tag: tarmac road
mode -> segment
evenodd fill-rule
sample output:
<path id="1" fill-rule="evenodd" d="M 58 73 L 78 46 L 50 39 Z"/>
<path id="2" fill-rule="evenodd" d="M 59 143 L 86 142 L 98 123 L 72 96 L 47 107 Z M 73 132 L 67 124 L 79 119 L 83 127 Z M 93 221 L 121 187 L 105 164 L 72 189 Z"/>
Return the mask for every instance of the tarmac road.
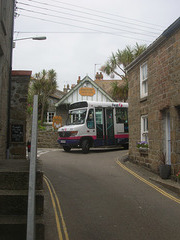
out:
<path id="1" fill-rule="evenodd" d="M 132 240 L 160 240 L 179 239 L 180 221 L 180 199 L 178 195 L 155 185 L 149 181 L 148 173 L 137 171 L 136 166 L 122 165 L 121 160 L 122 156 L 128 153 L 124 150 L 100 150 L 102 151 L 93 150 L 88 154 L 84 154 L 79 150 L 74 150 L 69 153 L 64 152 L 61 148 L 56 150 L 39 156 L 43 163 L 43 168 L 45 176 L 45 210 L 46 240 Z M 129 167 L 132 169 L 128 172 Z"/>

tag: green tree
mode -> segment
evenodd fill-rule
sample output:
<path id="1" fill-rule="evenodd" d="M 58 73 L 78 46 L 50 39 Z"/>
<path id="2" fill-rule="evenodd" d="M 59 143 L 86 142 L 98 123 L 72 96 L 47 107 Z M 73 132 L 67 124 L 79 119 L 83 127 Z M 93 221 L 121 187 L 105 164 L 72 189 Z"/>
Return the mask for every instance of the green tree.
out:
<path id="1" fill-rule="evenodd" d="M 123 86 L 118 86 L 118 84 L 117 83 L 113 83 L 112 86 L 112 92 L 114 99 L 119 100 L 124 100 L 126 101 L 128 97 L 128 81 L 125 69 L 125 67 L 129 64 L 136 58 L 146 49 L 146 45 L 139 45 L 137 42 L 136 45 L 132 48 L 129 46 L 125 46 L 127 47 L 123 50 L 117 50 L 117 52 L 116 53 L 112 53 L 111 57 L 108 60 L 101 68 L 100 70 L 102 71 L 109 76 L 113 76 L 115 75 L 121 77 L 121 78 L 124 82 L 125 83 L 121 85 Z"/>
<path id="2" fill-rule="evenodd" d="M 43 72 L 36 73 L 34 74 L 32 84 L 29 90 L 29 95 L 28 97 L 29 101 L 29 105 L 32 101 L 32 96 L 34 95 L 38 95 L 38 98 L 41 112 L 40 115 L 41 125 L 43 124 L 45 108 L 47 105 L 47 101 L 48 97 L 56 91 L 57 87 L 57 75 L 55 71 L 55 70 L 52 69 L 48 71 L 44 70 L 41 71 Z"/>

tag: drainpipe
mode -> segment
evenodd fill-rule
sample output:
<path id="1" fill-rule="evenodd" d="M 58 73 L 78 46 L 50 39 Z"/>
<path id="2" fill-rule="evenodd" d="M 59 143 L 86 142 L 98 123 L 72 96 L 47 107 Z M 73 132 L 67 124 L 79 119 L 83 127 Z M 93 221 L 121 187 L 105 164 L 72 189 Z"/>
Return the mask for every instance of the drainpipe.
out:
<path id="1" fill-rule="evenodd" d="M 9 83 L 8 100 L 8 104 L 7 121 L 7 143 L 6 154 L 6 158 L 9 159 L 9 155 L 10 139 L 10 115 L 11 99 L 11 80 L 12 64 L 12 57 L 13 45 L 13 41 L 14 25 L 14 20 L 15 4 L 15 0 L 13 0 L 13 7 L 12 22 L 11 39 L 11 46 L 10 61 L 9 78 Z"/>

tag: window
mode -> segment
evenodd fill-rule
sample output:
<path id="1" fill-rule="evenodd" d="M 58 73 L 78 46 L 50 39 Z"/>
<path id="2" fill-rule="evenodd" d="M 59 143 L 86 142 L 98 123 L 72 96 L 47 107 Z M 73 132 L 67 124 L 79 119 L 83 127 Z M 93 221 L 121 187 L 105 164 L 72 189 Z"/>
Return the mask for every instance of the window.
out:
<path id="1" fill-rule="evenodd" d="M 126 108 L 116 108 L 116 123 L 127 123 L 128 121 L 128 109 Z"/>
<path id="2" fill-rule="evenodd" d="M 67 125 L 71 125 L 84 124 L 86 116 L 86 114 L 87 110 L 85 109 L 80 109 L 78 110 L 73 110 L 69 112 L 67 121 Z"/>
<path id="3" fill-rule="evenodd" d="M 128 109 L 126 108 L 116 108 L 116 123 L 118 124 L 122 124 L 124 127 L 124 132 L 128 132 Z"/>
<path id="4" fill-rule="evenodd" d="M 103 124 L 103 113 L 102 109 L 96 109 L 96 124 Z"/>
<path id="5" fill-rule="evenodd" d="M 141 141 L 145 141 L 148 142 L 148 116 L 147 115 L 143 115 L 142 117 L 141 115 Z"/>
<path id="6" fill-rule="evenodd" d="M 147 63 L 144 63 L 144 64 L 140 66 L 140 97 L 142 98 L 147 96 L 148 94 L 148 85 L 147 70 Z"/>
<path id="7" fill-rule="evenodd" d="M 92 109 L 90 109 L 88 114 L 87 121 L 87 127 L 91 129 L 95 128 L 94 127 L 94 110 Z"/>
<path id="8" fill-rule="evenodd" d="M 104 130 L 103 125 L 103 109 L 100 109 L 96 108 L 95 110 L 96 126 L 96 131 L 97 139 L 103 139 L 103 128 Z"/>
<path id="9" fill-rule="evenodd" d="M 55 115 L 55 113 L 53 112 L 47 112 L 47 123 L 52 123 L 53 122 L 53 118 Z"/>

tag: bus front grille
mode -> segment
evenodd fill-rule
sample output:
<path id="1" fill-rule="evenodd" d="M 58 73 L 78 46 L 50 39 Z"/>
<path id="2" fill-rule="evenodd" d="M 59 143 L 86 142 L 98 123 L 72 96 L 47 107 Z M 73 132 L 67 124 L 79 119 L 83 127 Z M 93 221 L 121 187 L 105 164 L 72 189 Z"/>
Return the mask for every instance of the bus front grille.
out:
<path id="1" fill-rule="evenodd" d="M 63 132 L 59 132 L 59 136 L 62 137 L 70 137 L 71 133 L 70 131 L 61 131 Z"/>

